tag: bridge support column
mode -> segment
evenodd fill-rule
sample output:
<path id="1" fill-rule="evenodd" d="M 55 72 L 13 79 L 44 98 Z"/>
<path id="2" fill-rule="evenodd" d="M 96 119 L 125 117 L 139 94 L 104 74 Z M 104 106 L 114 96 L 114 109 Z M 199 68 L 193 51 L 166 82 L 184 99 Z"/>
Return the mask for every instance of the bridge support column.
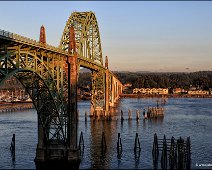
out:
<path id="1" fill-rule="evenodd" d="M 77 147 L 77 56 L 75 55 L 70 57 L 69 56 L 70 67 L 71 65 L 70 74 L 71 74 L 70 79 L 71 93 L 70 106 L 71 104 L 70 113 L 71 114 L 70 117 L 70 148 L 72 149 L 76 149 Z"/>
<path id="2" fill-rule="evenodd" d="M 115 93 L 114 81 L 114 77 L 112 77 L 111 84 L 111 89 L 112 87 L 111 91 L 112 89 L 111 98 L 111 106 L 114 107 L 114 103 Z"/>
<path id="3" fill-rule="evenodd" d="M 44 162 L 45 160 L 45 148 L 44 144 L 45 138 L 44 131 L 41 120 L 41 113 L 39 112 L 37 113 L 38 121 L 38 142 L 36 150 L 36 156 L 35 161 L 38 162 Z M 32 91 L 36 91 L 37 95 L 37 106 L 39 109 L 41 101 L 40 100 L 39 83 L 38 81 L 35 81 L 35 85 L 32 86 L 34 87 Z"/>
<path id="4" fill-rule="evenodd" d="M 109 71 L 110 70 L 106 69 L 105 76 L 105 116 L 108 116 L 109 112 Z"/>
<path id="5" fill-rule="evenodd" d="M 40 118 L 39 117 L 39 113 L 38 116 L 38 142 L 36 150 L 36 159 L 35 157 L 36 161 L 38 161 L 43 162 L 45 159 L 45 155 L 44 140 L 44 133 Z"/>
<path id="6" fill-rule="evenodd" d="M 91 98 L 91 102 L 90 115 L 91 117 L 96 115 L 93 114 L 95 113 L 96 101 L 95 95 L 97 94 L 95 94 L 96 92 L 95 88 L 96 89 L 95 87 L 96 73 L 95 71 L 92 71 L 92 76 L 91 74 L 92 78 L 91 76 L 92 80 L 92 89 L 91 94 L 92 92 L 91 96 L 92 94 Z"/>
<path id="7" fill-rule="evenodd" d="M 70 125 L 68 131 L 70 131 L 70 140 L 69 138 L 70 149 L 77 149 L 77 75 L 78 77 L 77 70 L 78 72 L 77 63 L 77 57 L 76 48 L 75 35 L 74 28 L 75 27 L 71 26 L 69 32 L 69 43 L 68 50 L 69 54 L 72 54 L 68 57 L 68 61 L 70 64 L 68 70 L 70 74 L 68 75 L 69 77 L 70 85 L 69 90 L 70 102 L 69 107 L 71 108 L 67 109 L 71 112 L 69 114 L 70 121 Z"/>

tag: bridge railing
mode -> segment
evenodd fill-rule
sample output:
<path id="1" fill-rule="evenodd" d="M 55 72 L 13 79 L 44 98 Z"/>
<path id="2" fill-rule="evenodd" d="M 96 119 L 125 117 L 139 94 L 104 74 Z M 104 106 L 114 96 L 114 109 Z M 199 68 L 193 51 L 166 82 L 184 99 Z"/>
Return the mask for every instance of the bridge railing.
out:
<path id="1" fill-rule="evenodd" d="M 0 29 L 0 36 L 2 36 L 16 40 L 20 41 L 33 45 L 37 46 L 41 46 L 50 50 L 52 50 L 62 53 L 66 53 L 65 51 L 61 49 L 48 44 L 41 44 L 41 43 L 37 41 L 23 36 L 16 34 L 3 30 Z"/>

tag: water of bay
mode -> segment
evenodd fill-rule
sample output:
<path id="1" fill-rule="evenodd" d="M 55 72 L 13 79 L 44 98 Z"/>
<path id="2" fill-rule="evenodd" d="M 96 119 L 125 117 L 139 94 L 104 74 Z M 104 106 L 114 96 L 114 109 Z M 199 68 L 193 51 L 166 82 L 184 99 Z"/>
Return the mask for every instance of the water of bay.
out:
<path id="1" fill-rule="evenodd" d="M 136 122 L 136 109 L 142 110 L 150 106 L 156 106 L 157 98 L 141 98 L 139 99 L 121 99 L 118 104 L 113 120 L 109 122 L 105 121 L 94 121 L 88 117 L 87 124 L 85 121 L 85 111 L 89 112 L 90 105 L 90 101 L 85 101 L 79 102 L 78 106 L 80 114 L 78 127 L 79 129 L 79 137 L 81 130 L 83 133 L 85 148 L 84 153 L 80 167 L 82 169 L 96 168 L 113 169 L 130 169 L 135 168 L 142 169 L 153 168 L 152 161 L 152 146 L 154 133 L 157 133 L 158 138 L 163 138 L 164 133 L 168 139 L 173 136 L 177 138 L 181 137 L 185 138 L 190 136 L 191 140 L 191 168 L 212 168 L 212 167 L 200 167 L 195 165 L 200 164 L 212 164 L 212 152 L 211 148 L 212 134 L 212 100 L 203 98 L 169 98 L 165 106 L 165 115 L 163 119 L 151 120 L 143 120 L 143 118 Z M 37 142 L 37 115 L 35 110 L 28 110 L 28 111 L 5 113 L 0 113 L 0 169 L 9 169 L 13 168 L 22 169 L 35 169 L 34 161 Z M 15 162 L 12 161 L 9 148 L 13 132 L 16 134 L 16 158 Z M 137 132 L 141 143 L 141 154 L 139 159 L 135 159 L 134 152 L 134 143 L 136 134 Z M 117 159 L 117 152 L 116 148 L 117 144 L 118 132 L 121 136 L 123 149 L 121 159 Z M 101 137 L 103 131 L 106 137 L 107 151 L 105 157 L 101 157 Z M 128 120 L 128 109 L 132 110 L 132 120 Z M 120 115 L 120 111 L 122 110 L 124 114 L 124 120 L 121 124 Z"/>

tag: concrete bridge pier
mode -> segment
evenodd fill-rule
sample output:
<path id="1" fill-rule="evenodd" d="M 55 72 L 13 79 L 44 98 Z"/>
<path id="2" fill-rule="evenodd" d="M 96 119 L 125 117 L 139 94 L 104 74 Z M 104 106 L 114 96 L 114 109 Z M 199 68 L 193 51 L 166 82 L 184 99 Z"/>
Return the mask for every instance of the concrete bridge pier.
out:
<path id="1" fill-rule="evenodd" d="M 36 159 L 35 161 L 36 169 L 45 169 L 43 170 L 50 169 L 79 169 L 79 165 L 80 163 L 78 150 L 69 150 L 65 148 L 59 148 L 59 146 L 56 147 L 58 148 L 52 148 L 52 150 L 49 148 L 45 150 L 45 156 L 49 156 L 42 160 L 40 160 Z M 52 155 L 48 155 L 49 154 L 50 154 Z"/>
<path id="2" fill-rule="evenodd" d="M 44 130 L 41 120 L 42 113 L 38 112 L 38 143 L 36 151 L 36 157 L 35 159 L 36 169 L 79 169 L 79 165 L 81 160 L 79 150 L 77 144 L 77 56 L 75 52 L 75 43 L 74 30 L 71 26 L 69 37 L 70 37 L 69 52 L 70 56 L 68 56 L 66 64 L 64 68 L 68 76 L 68 96 L 67 119 L 67 139 L 63 140 L 59 138 L 46 141 L 49 137 L 49 128 L 47 124 Z M 37 107 L 39 108 L 40 99 L 38 94 L 38 103 Z M 43 26 L 42 28 L 42 34 L 45 33 Z M 44 35 L 40 36 L 45 39 Z"/>

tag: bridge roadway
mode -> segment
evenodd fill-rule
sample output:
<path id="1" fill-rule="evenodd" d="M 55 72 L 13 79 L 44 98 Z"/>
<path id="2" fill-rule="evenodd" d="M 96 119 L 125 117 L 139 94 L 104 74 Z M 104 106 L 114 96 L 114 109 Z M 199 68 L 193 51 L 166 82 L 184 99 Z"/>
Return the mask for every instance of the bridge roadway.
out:
<path id="1" fill-rule="evenodd" d="M 5 31 L 0 29 L 0 44 L 1 49 L 0 54 L 4 54 L 5 53 L 4 49 L 7 47 L 8 50 L 17 50 L 30 52 L 35 53 L 42 53 L 44 57 L 45 56 L 51 57 L 57 55 L 55 56 L 60 56 L 62 61 L 65 62 L 68 57 L 70 56 L 69 52 L 61 49 L 62 48 L 51 46 L 53 45 L 45 44 L 45 45 L 35 40 L 16 34 Z M 78 55 L 77 61 L 78 59 L 78 68 L 83 67 L 97 72 L 101 70 L 103 70 L 105 73 L 108 68 L 105 67 L 101 64 L 97 63 L 92 60 L 87 58 L 83 58 L 79 56 Z M 108 74 L 114 79 L 114 86 L 118 85 L 119 87 L 118 86 L 119 93 L 115 94 L 114 93 L 114 97 L 111 97 L 111 101 L 109 102 L 109 106 L 114 106 L 114 104 L 118 101 L 119 97 L 119 96 L 122 92 L 122 83 L 118 80 L 117 76 L 113 74 L 114 73 L 109 70 L 108 69 Z"/>
<path id="2" fill-rule="evenodd" d="M 40 38 L 39 42 L 19 35 L 2 30 L 0 30 L 0 85 L 11 76 L 15 76 L 22 84 L 30 96 L 37 111 L 38 117 L 38 142 L 35 161 L 37 168 L 42 167 L 44 162 L 50 163 L 51 166 L 56 162 L 61 161 L 70 167 L 78 167 L 80 161 L 79 150 L 77 143 L 77 83 L 80 67 L 84 67 L 90 69 L 92 73 L 92 83 L 91 116 L 98 116 L 101 114 L 105 116 L 110 116 L 110 107 L 113 107 L 118 100 L 119 96 L 122 92 L 122 84 L 114 74 L 108 69 L 108 58 L 105 59 L 105 67 L 103 63 L 100 36 L 97 21 L 93 12 L 73 12 L 66 23 L 59 47 L 55 47 L 47 44 L 46 39 L 45 29 L 42 25 L 40 32 Z"/>

